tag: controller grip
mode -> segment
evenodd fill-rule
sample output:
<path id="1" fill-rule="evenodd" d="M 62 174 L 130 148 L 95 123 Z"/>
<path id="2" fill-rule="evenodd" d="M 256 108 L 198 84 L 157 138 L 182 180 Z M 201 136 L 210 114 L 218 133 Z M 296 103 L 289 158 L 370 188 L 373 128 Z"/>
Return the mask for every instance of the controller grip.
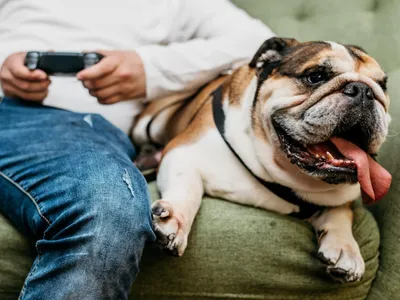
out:
<path id="1" fill-rule="evenodd" d="M 90 67 L 98 63 L 104 56 L 98 53 L 92 52 L 88 52 L 90 53 L 85 53 L 83 57 L 83 64 L 85 69 Z"/>

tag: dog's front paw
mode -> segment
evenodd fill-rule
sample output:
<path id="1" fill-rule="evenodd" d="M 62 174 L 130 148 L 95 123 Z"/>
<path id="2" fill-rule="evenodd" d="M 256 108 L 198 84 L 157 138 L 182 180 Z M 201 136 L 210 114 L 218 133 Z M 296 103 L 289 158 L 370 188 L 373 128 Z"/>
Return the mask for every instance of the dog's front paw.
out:
<path id="1" fill-rule="evenodd" d="M 177 256 L 182 256 L 184 252 L 187 245 L 187 235 L 183 229 L 183 220 L 182 216 L 174 215 L 173 207 L 168 201 L 159 200 L 154 203 L 152 207 L 153 223 L 154 231 L 156 235 L 157 239 L 156 243 L 160 248 L 164 250 L 170 254 Z"/>
<path id="2" fill-rule="evenodd" d="M 360 281 L 364 275 L 365 269 L 365 264 L 360 252 L 359 246 L 352 236 L 347 238 L 336 235 L 332 232 L 327 232 L 321 241 L 318 253 L 318 257 L 323 263 L 327 264 L 326 271 L 335 280 L 343 283 L 346 282 Z"/>

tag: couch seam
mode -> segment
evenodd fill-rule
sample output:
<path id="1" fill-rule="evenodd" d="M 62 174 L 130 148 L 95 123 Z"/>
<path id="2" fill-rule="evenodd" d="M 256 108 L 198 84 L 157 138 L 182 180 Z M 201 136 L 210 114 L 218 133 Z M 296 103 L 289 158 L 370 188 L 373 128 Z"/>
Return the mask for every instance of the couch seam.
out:
<path id="1" fill-rule="evenodd" d="M 32 195 L 28 192 L 26 190 L 13 180 L 2 172 L 0 170 L 0 176 L 1 176 L 6 180 L 8 181 L 16 187 L 29 198 L 31 202 L 35 205 L 37 211 L 43 220 L 50 226 L 51 224 L 51 222 L 43 215 L 37 202 Z"/>

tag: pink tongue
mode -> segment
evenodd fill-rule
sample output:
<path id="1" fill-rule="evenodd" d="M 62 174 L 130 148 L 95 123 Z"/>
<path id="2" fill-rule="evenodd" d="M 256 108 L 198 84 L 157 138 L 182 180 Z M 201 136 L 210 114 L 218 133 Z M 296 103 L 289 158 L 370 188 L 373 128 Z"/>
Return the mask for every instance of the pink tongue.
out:
<path id="1" fill-rule="evenodd" d="M 362 190 L 363 202 L 367 204 L 377 201 L 384 197 L 388 191 L 391 183 L 392 178 L 389 172 L 372 159 L 369 155 L 353 143 L 341 138 L 333 137 L 331 140 L 344 157 L 354 160 L 357 167 L 358 180 Z"/>

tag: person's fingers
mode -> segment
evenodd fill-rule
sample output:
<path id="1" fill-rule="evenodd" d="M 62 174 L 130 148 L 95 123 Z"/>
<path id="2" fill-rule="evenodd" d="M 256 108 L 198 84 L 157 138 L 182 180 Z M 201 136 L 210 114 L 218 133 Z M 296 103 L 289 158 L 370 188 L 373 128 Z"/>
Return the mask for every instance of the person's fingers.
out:
<path id="1" fill-rule="evenodd" d="M 15 78 L 12 74 L 8 68 L 2 68 L 0 74 L 0 79 L 1 81 L 8 82 Z"/>
<path id="2" fill-rule="evenodd" d="M 20 90 L 23 92 L 45 92 L 48 88 L 51 83 L 52 82 L 48 79 L 47 79 L 43 81 L 30 81 L 22 80 L 16 77 L 13 77 L 9 70 L 6 70 L 4 75 L 2 79 L 5 83 L 12 85 L 15 89 Z"/>
<path id="3" fill-rule="evenodd" d="M 109 56 L 117 54 L 117 53 L 121 51 L 111 50 L 99 50 L 87 49 L 83 49 L 82 52 L 85 53 L 97 53 L 103 55 L 105 58 L 105 56 Z"/>
<path id="4" fill-rule="evenodd" d="M 4 94 L 9 97 L 16 97 L 31 101 L 40 102 L 44 100 L 47 96 L 48 92 L 47 90 L 44 92 L 24 92 L 14 88 L 12 85 L 7 84 L 7 85 L 3 87 Z"/>
<path id="5" fill-rule="evenodd" d="M 22 80 L 39 81 L 46 80 L 48 77 L 46 73 L 44 71 L 40 70 L 36 70 L 32 71 L 28 69 L 25 65 L 21 64 L 18 60 L 16 60 L 12 62 L 12 63 L 9 67 L 9 69 L 13 76 Z"/>
<path id="6" fill-rule="evenodd" d="M 104 58 L 101 61 L 95 65 L 83 70 L 76 75 L 77 78 L 82 81 L 89 80 L 93 80 L 101 78 L 106 76 L 114 71 L 118 67 L 119 63 L 119 61 L 117 57 L 113 56 L 108 56 Z"/>
<path id="7" fill-rule="evenodd" d="M 83 81 L 83 85 L 90 90 L 97 89 L 103 89 L 113 85 L 119 82 L 119 78 L 115 77 L 117 76 L 108 76 L 95 80 L 87 80 Z"/>
<path id="8" fill-rule="evenodd" d="M 100 54 L 104 56 L 108 56 L 113 55 L 119 51 L 111 50 L 95 50 L 97 51 L 93 51 Z"/>
<path id="9" fill-rule="evenodd" d="M 120 94 L 116 94 L 118 95 L 115 95 L 109 98 L 104 99 L 100 101 L 100 100 L 98 101 L 102 104 L 113 104 L 121 101 L 122 100 L 122 96 Z"/>
<path id="10" fill-rule="evenodd" d="M 120 93 L 120 89 L 119 85 L 113 85 L 106 88 L 98 90 L 90 90 L 89 92 L 92 96 L 96 97 L 99 101 L 102 101 Z"/>

